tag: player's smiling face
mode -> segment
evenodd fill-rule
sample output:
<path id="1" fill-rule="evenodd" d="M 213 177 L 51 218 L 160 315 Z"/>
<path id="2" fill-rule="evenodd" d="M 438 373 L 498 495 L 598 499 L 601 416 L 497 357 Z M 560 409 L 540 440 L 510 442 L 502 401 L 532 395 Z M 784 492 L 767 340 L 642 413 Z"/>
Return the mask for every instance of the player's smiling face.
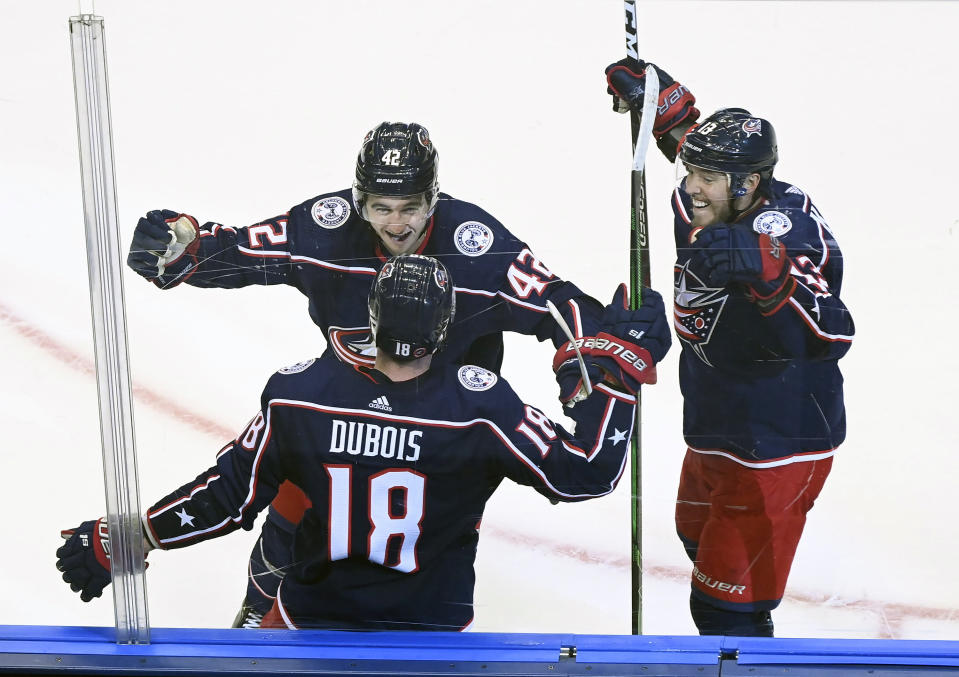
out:
<path id="1" fill-rule="evenodd" d="M 702 227 L 721 222 L 728 222 L 732 215 L 732 202 L 729 190 L 729 180 L 725 173 L 712 171 L 686 164 L 685 190 L 692 200 L 693 214 L 692 227 Z"/>
<path id="2" fill-rule="evenodd" d="M 691 226 L 695 229 L 719 223 L 730 223 L 750 207 L 760 195 L 756 191 L 759 184 L 759 174 L 750 174 L 744 181 L 745 194 L 739 197 L 732 197 L 730 189 L 730 177 L 726 173 L 709 170 L 686 164 L 685 168 L 684 189 L 691 197 L 693 216 Z"/>
<path id="3" fill-rule="evenodd" d="M 424 196 L 421 194 L 409 197 L 389 197 L 370 195 L 364 207 L 365 215 L 386 250 L 393 256 L 412 253 L 418 248 L 425 232 L 427 223 L 427 203 Z"/>

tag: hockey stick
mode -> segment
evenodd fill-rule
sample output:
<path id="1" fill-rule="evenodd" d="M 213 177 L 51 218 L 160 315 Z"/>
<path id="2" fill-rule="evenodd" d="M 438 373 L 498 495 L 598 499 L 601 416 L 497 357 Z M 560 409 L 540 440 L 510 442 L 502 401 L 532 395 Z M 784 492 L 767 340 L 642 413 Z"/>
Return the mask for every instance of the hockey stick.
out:
<path id="1" fill-rule="evenodd" d="M 654 67 L 646 68 L 646 86 L 642 115 L 631 114 L 631 133 L 634 156 L 631 174 L 631 224 L 629 250 L 630 254 L 630 307 L 635 309 L 640 307 L 642 287 L 650 285 L 647 208 L 644 163 L 650 140 L 659 96 L 659 80 Z M 643 573 L 642 568 L 642 528 L 641 395 L 637 392 L 637 408 L 631 450 L 631 546 L 632 634 L 642 634 Z M 638 32 L 635 0 L 624 0 L 627 56 L 638 61 Z"/>
<path id="2" fill-rule="evenodd" d="M 546 303 L 548 310 L 568 339 L 575 351 L 583 381 L 582 387 L 587 398 L 592 392 L 592 385 L 588 374 L 586 365 L 579 348 L 576 343 L 576 339 L 568 325 L 556 307 L 551 301 L 547 300 Z M 572 399 L 575 403 L 578 394 Z"/>

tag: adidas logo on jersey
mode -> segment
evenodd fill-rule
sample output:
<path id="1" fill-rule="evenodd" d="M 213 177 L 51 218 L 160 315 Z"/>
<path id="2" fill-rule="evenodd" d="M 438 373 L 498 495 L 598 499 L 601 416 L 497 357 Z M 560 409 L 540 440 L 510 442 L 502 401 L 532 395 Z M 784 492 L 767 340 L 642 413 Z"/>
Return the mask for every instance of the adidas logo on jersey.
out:
<path id="1" fill-rule="evenodd" d="M 371 408 L 378 409 L 384 411 L 391 412 L 392 408 L 385 396 L 381 396 L 370 402 L 368 406 Z"/>

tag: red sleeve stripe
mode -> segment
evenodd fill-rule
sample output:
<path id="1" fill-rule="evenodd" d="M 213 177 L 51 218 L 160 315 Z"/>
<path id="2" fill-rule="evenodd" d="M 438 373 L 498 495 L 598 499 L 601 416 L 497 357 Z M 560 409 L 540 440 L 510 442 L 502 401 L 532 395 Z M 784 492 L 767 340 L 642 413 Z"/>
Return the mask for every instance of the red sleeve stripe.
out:
<path id="1" fill-rule="evenodd" d="M 320 267 L 353 274 L 359 274 L 375 276 L 377 272 L 376 269 L 367 267 L 358 267 L 344 266 L 325 261 L 319 260 L 304 256 L 296 255 L 291 255 L 291 261 L 297 263 L 303 263 Z"/>
<path id="2" fill-rule="evenodd" d="M 147 513 L 148 518 L 156 517 L 186 501 L 191 500 L 195 494 L 208 488 L 209 484 L 221 478 L 219 474 L 208 476 L 205 482 L 194 487 L 189 494 L 160 507 L 153 511 Z"/>
<path id="3" fill-rule="evenodd" d="M 824 268 L 830 257 L 830 249 L 826 240 L 825 230 L 822 225 L 817 223 L 819 237 L 822 244 L 823 254 L 818 266 L 820 271 Z"/>
<path id="4" fill-rule="evenodd" d="M 547 313 L 548 309 L 543 305 L 537 305 L 522 301 L 501 291 L 493 291 L 458 287 L 454 287 L 456 294 L 462 294 L 482 296 L 490 298 L 497 296 L 501 297 L 506 301 L 515 305 L 540 313 Z"/>
<path id="5" fill-rule="evenodd" d="M 227 526 L 231 520 L 229 517 L 223 520 L 219 523 L 206 529 L 193 531 L 189 533 L 163 539 L 159 540 L 161 544 L 167 544 L 195 538 L 206 534 L 215 532 L 220 530 Z"/>
<path id="6" fill-rule="evenodd" d="M 674 189 L 673 200 L 674 206 L 676 213 L 687 225 L 691 223 L 692 219 L 687 212 L 685 206 L 682 201 L 681 194 L 679 188 Z"/>
<path id="7" fill-rule="evenodd" d="M 249 489 L 248 495 L 239 508 L 237 516 L 232 518 L 234 522 L 238 523 L 242 521 L 244 513 L 252 504 L 255 498 L 258 478 L 258 474 L 265 449 L 268 445 L 272 435 L 271 418 L 272 408 L 268 406 L 266 411 L 264 425 L 263 429 L 261 433 L 262 437 L 258 446 L 250 474 Z"/>
<path id="8" fill-rule="evenodd" d="M 817 337 L 828 342 L 844 342 L 851 343 L 852 337 L 847 335 L 835 334 L 831 334 L 823 331 L 813 319 L 809 315 L 806 310 L 793 296 L 787 300 L 803 321 Z"/>
<path id="9" fill-rule="evenodd" d="M 603 383 L 599 383 L 595 384 L 594 388 L 606 394 L 610 397 L 624 402 L 628 404 L 636 405 L 636 397 L 627 393 L 614 389 Z"/>
<path id="10" fill-rule="evenodd" d="M 575 455 L 585 458 L 590 463 L 602 449 L 606 436 L 608 424 L 610 419 L 615 400 L 611 398 L 608 401 L 603 416 L 603 421 L 597 432 L 597 436 L 591 448 L 588 452 L 569 444 L 564 441 L 563 446 L 566 450 Z"/>
<path id="11" fill-rule="evenodd" d="M 291 258 L 290 252 L 274 251 L 265 251 L 261 250 L 255 251 L 241 246 L 237 246 L 237 250 L 247 256 L 258 258 Z"/>
<path id="12" fill-rule="evenodd" d="M 276 251 L 260 251 L 238 246 L 237 249 L 244 255 L 256 258 L 288 258 L 295 263 L 301 263 L 327 269 L 354 274 L 358 274 L 375 276 L 377 271 L 373 268 L 344 266 L 300 255 L 293 255 L 288 252 Z"/>

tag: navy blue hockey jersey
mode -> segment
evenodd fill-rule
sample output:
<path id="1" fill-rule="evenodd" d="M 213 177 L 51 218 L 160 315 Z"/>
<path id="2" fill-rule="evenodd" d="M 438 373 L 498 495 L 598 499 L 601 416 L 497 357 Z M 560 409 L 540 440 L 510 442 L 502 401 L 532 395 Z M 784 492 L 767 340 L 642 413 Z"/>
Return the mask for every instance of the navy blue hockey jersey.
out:
<path id="1" fill-rule="evenodd" d="M 682 344 L 680 383 L 684 401 L 684 439 L 694 451 L 723 454 L 757 467 L 828 456 L 844 440 L 846 427 L 841 373 L 837 361 L 848 351 L 854 332 L 853 318 L 839 297 L 844 259 L 832 232 L 810 198 L 798 188 L 780 181 L 772 181 L 776 198 L 764 201 L 731 225 L 776 237 L 786 248 L 796 286 L 788 300 L 765 314 L 750 300 L 746 286 L 735 282 L 721 289 L 706 286 L 702 271 L 695 270 L 690 245 L 696 235 L 691 227 L 692 213 L 689 195 L 677 187 L 672 198 L 677 256 L 674 272 L 674 329 Z"/>
<path id="2" fill-rule="evenodd" d="M 200 287 L 236 288 L 251 285 L 287 284 L 300 290 L 309 300 L 309 313 L 328 341 L 328 348 L 342 359 L 358 364 L 372 365 L 374 350 L 370 340 L 366 300 L 373 278 L 387 258 L 374 233 L 353 208 L 350 188 L 309 199 L 282 215 L 248 227 L 234 228 L 211 222 L 201 225 L 198 247 L 167 266 L 165 274 L 152 281 L 163 289 L 182 283 Z M 547 311 L 546 300 L 553 301 L 577 336 L 593 335 L 603 308 L 572 284 L 557 277 L 517 238 L 492 216 L 475 205 L 441 194 L 422 245 L 415 252 L 439 259 L 448 268 L 456 289 L 457 313 L 448 335 L 447 347 L 438 359 L 463 363 L 469 347 L 477 338 L 506 331 L 535 335 L 541 340 L 551 338 L 557 347 L 567 340 Z M 499 364 L 490 359 L 482 365 L 498 370 Z"/>
<path id="3" fill-rule="evenodd" d="M 394 383 L 379 372 L 325 357 L 278 371 L 269 381 L 261 397 L 261 409 L 246 429 L 219 453 L 215 466 L 153 505 L 146 514 L 146 532 L 158 548 L 177 548 L 253 526 L 255 516 L 272 500 L 281 482 L 288 479 L 304 490 L 314 504 L 294 536 L 295 563 L 281 585 L 277 599 L 281 614 L 295 627 L 456 630 L 467 626 L 472 620 L 473 568 L 484 505 L 505 477 L 562 501 L 578 501 L 609 494 L 623 473 L 635 411 L 635 398 L 598 383 L 593 394 L 569 412 L 576 423 L 574 435 L 519 399 L 507 382 L 485 369 L 472 366 L 436 366 L 415 380 Z"/>

